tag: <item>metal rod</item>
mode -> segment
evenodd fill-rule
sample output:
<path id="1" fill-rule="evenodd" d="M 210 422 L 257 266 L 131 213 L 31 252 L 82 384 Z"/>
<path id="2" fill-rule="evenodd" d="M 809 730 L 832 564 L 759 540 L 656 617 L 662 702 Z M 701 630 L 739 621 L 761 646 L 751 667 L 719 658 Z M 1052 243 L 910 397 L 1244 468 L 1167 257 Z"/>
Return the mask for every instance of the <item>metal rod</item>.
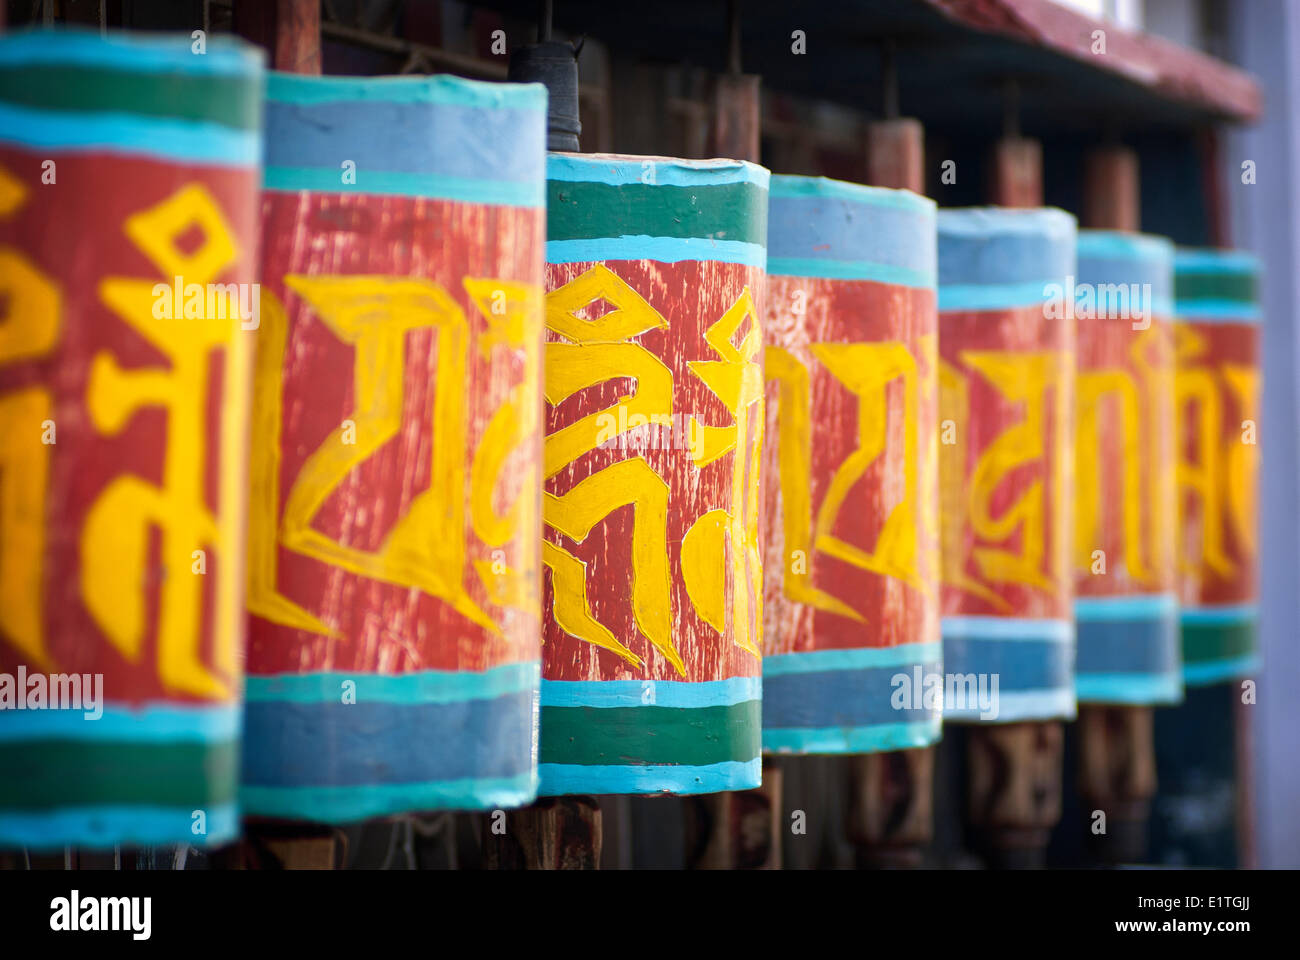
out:
<path id="1" fill-rule="evenodd" d="M 891 37 L 883 42 L 881 53 L 882 74 L 881 83 L 882 108 L 884 119 L 897 119 L 900 115 L 900 102 L 896 55 L 896 43 Z"/>
<path id="2" fill-rule="evenodd" d="M 1020 125 L 1020 107 L 1019 84 L 1014 78 L 1008 78 L 1004 84 L 1004 101 L 1003 136 L 1007 139 L 1019 139 L 1021 130 Z"/>
<path id="3" fill-rule="evenodd" d="M 546 42 L 551 40 L 553 28 L 553 0 L 541 0 L 539 16 L 538 35 L 539 42 Z"/>
<path id="4" fill-rule="evenodd" d="M 742 67 L 742 36 L 741 5 L 740 0 L 728 0 L 728 72 L 733 75 L 739 75 L 743 72 Z"/>

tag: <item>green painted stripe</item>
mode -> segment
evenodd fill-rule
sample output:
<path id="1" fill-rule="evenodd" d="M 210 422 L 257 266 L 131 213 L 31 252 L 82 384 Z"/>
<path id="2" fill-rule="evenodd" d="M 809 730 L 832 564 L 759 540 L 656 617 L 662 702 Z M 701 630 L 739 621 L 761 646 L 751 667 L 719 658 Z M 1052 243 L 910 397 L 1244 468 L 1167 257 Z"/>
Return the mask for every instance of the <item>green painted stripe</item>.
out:
<path id="1" fill-rule="evenodd" d="M 681 764 L 704 765 L 725 762 L 746 762 L 760 755 L 761 700 L 752 700 L 730 705 L 698 708 L 636 707 L 626 708 L 542 707 L 539 763 L 601 765 Z"/>
<path id="2" fill-rule="evenodd" d="M 548 241 L 618 237 L 629 235 L 678 238 L 703 238 L 765 245 L 767 229 L 767 190 L 750 182 L 685 186 L 634 184 L 613 185 L 596 182 L 548 180 Z"/>
<path id="3" fill-rule="evenodd" d="M 1175 297 L 1179 302 L 1201 300 L 1230 300 L 1253 304 L 1257 298 L 1257 275 L 1250 273 L 1232 273 L 1180 272 L 1175 276 Z"/>
<path id="4" fill-rule="evenodd" d="M 186 806 L 193 808 L 235 801 L 238 789 L 239 761 L 237 741 L 206 745 L 192 742 L 143 743 L 43 740 L 0 744 L 0 809 L 47 809 L 66 806 L 115 805 Z"/>
<path id="5" fill-rule="evenodd" d="M 1182 626 L 1183 665 L 1190 665 L 1221 660 L 1234 660 L 1254 653 L 1256 649 L 1256 623 L 1251 620 L 1237 623 L 1207 623 L 1201 624 L 1184 622 Z"/>
<path id="6" fill-rule="evenodd" d="M 256 76 L 169 74 L 162 78 L 152 74 L 130 73 L 102 68 L 68 65 L 25 66 L 0 69 L 0 100 L 36 109 L 85 113 L 106 111 L 213 123 L 241 130 L 261 130 L 261 80 Z"/>

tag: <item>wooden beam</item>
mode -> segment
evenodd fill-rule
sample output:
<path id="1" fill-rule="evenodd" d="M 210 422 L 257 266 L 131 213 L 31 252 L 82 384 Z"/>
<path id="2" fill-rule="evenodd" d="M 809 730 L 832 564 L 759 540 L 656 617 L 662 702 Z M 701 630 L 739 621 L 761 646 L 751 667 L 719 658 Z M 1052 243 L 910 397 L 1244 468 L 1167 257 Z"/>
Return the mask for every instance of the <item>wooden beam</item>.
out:
<path id="1" fill-rule="evenodd" d="M 595 870 L 600 868 L 603 837 L 601 811 L 595 798 L 588 796 L 565 796 L 541 799 L 524 808 L 508 811 L 497 811 L 484 816 L 483 850 L 485 867 L 493 869 Z"/>

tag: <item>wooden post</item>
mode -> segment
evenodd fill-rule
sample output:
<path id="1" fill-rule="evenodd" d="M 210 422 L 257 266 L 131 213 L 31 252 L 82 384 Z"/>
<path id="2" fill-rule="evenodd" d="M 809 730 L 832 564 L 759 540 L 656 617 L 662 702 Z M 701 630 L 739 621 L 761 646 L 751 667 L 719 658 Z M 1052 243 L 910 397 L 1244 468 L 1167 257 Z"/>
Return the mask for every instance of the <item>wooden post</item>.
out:
<path id="1" fill-rule="evenodd" d="M 233 8 L 233 32 L 268 50 L 268 66 L 276 71 L 319 76 L 322 72 L 320 0 L 235 0 Z"/>
<path id="2" fill-rule="evenodd" d="M 716 157 L 744 160 L 760 163 L 761 109 L 760 76 L 742 73 L 742 24 L 740 0 L 728 0 L 728 72 L 717 77 L 714 97 L 713 150 Z"/>
<path id="3" fill-rule="evenodd" d="M 1151 707 L 1081 703 L 1078 716 L 1080 790 L 1090 810 L 1104 811 L 1106 832 L 1087 831 L 1094 855 L 1107 864 L 1140 861 L 1146 856 L 1150 803 L 1156 789 L 1153 711 Z M 1082 226 L 1091 228 L 1137 232 L 1140 223 L 1139 166 L 1136 152 L 1127 147 L 1113 145 L 1094 148 L 1085 159 Z"/>
<path id="4" fill-rule="evenodd" d="M 483 850 L 484 866 L 489 869 L 595 870 L 600 868 L 602 852 L 601 811 L 594 798 L 587 796 L 567 796 L 541 799 L 527 807 L 512 811 L 499 811 L 483 818 Z"/>
<path id="5" fill-rule="evenodd" d="M 1063 724 L 1051 721 L 1039 723 L 988 724 L 967 728 L 968 791 L 967 815 L 976 848 L 992 865 L 1007 867 L 1035 867 L 1043 865 L 1050 832 L 1061 815 L 1064 738 Z M 993 147 L 989 190 L 991 202 L 1006 208 L 1037 208 L 1043 205 L 1042 151 L 1039 141 L 1019 135 L 1015 85 L 1009 84 L 1006 133 Z M 1067 512 L 1068 506 L 1059 503 L 1055 508 Z"/>

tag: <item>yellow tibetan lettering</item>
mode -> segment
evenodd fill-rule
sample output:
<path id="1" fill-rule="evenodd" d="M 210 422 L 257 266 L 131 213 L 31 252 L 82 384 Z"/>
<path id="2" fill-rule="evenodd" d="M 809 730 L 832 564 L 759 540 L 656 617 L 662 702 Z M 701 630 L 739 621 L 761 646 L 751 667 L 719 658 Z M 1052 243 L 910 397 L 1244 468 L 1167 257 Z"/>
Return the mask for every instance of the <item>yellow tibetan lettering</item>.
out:
<path id="1" fill-rule="evenodd" d="M 1203 363 L 1192 363 L 1202 359 L 1207 351 L 1206 338 L 1184 324 L 1175 326 L 1175 400 L 1179 431 L 1177 478 L 1180 505 L 1189 496 L 1199 502 L 1201 521 L 1199 557 L 1189 557 L 1187 549 L 1180 551 L 1183 567 L 1189 573 L 1205 568 L 1223 577 L 1233 577 L 1236 568 L 1224 549 L 1223 464 L 1219 451 L 1222 426 L 1223 404 L 1213 370 Z M 1183 444 L 1189 436 L 1193 442 L 1194 452 L 1189 456 Z"/>
<path id="2" fill-rule="evenodd" d="M 765 348 L 764 369 L 766 381 L 777 385 L 777 412 L 779 428 L 778 461 L 778 478 L 782 507 L 782 529 L 786 556 L 783 565 L 783 592 L 791 601 L 861 621 L 865 620 L 853 607 L 813 585 L 814 558 L 812 537 L 811 462 L 810 384 L 808 371 L 793 354 L 780 347 L 769 345 Z M 800 573 L 789 560 L 797 550 L 808 560 Z"/>
<path id="3" fill-rule="evenodd" d="M 716 615 L 721 606 L 717 592 L 723 581 L 710 571 L 730 557 L 734 599 L 733 626 L 736 645 L 759 658 L 762 632 L 762 575 L 758 528 L 759 476 L 764 418 L 764 386 L 762 364 L 755 359 L 762 349 L 762 333 L 747 286 L 735 303 L 706 332 L 706 341 L 723 360 L 689 362 L 688 367 L 722 402 L 734 420 L 729 426 L 706 426 L 691 417 L 692 459 L 699 468 L 734 450 L 730 505 L 707 512 L 688 530 L 683 545 L 683 577 L 690 597 L 703 618 L 721 632 Z M 738 347 L 731 338 L 746 324 L 747 330 Z"/>
<path id="4" fill-rule="evenodd" d="M 1002 544 L 1020 531 L 1021 551 L 992 546 L 975 546 L 971 554 L 984 580 L 996 583 L 1014 583 L 1051 593 L 1062 572 L 1050 569 L 1047 560 L 1046 479 L 1053 484 L 1058 504 L 1062 488 L 1061 450 L 1054 450 L 1055 469 L 1049 471 L 1045 439 L 1048 423 L 1046 406 L 1050 390 L 1056 393 L 1055 443 L 1062 448 L 1067 440 L 1060 432 L 1061 384 L 1061 356 L 1050 352 L 961 351 L 961 359 L 993 385 L 1008 402 L 1024 405 L 1024 419 L 1001 432 L 980 454 L 971 473 L 969 498 L 970 524 L 977 540 L 987 544 Z M 998 488 L 1013 471 L 1033 463 L 1042 463 L 1044 476 L 1034 480 L 1004 511 L 995 515 L 993 505 Z"/>
<path id="5" fill-rule="evenodd" d="M 341 423 L 305 461 L 287 497 L 281 524 L 281 540 L 287 548 L 365 577 L 417 589 L 441 599 L 472 622 L 495 634 L 500 632 L 490 617 L 471 599 L 465 587 L 465 483 L 466 407 L 464 401 L 467 322 L 463 311 L 441 287 L 427 280 L 377 276 L 287 276 L 284 282 L 307 301 L 334 335 L 354 348 L 354 392 L 356 407 L 348 416 L 355 426 L 355 443 L 343 443 L 345 426 Z M 314 529 L 311 523 L 333 491 L 356 469 L 398 433 L 402 419 L 406 337 L 409 331 L 427 328 L 438 330 L 429 487 L 418 494 L 375 553 L 340 543 Z"/>
<path id="6" fill-rule="evenodd" d="M 916 424 L 918 415 L 918 374 L 915 359 L 902 343 L 813 344 L 812 352 L 827 369 L 858 398 L 858 448 L 837 468 L 817 515 L 816 549 L 852 565 L 900 580 L 929 594 L 930 590 L 918 575 L 917 536 L 918 449 Z M 903 445 L 904 487 L 902 499 L 890 510 L 871 552 L 834 536 L 835 521 L 848 496 L 872 463 L 885 454 L 888 436 L 887 386 L 900 378 L 903 386 Z"/>
<path id="7" fill-rule="evenodd" d="M 546 295 L 547 328 L 569 341 L 546 343 L 545 398 L 556 406 L 579 391 L 613 379 L 633 378 L 636 391 L 620 399 L 615 406 L 586 416 L 546 437 L 544 451 L 544 476 L 549 479 L 612 436 L 608 423 L 618 423 L 618 433 L 634 423 L 672 413 L 672 372 L 648 350 L 630 339 L 642 333 L 668 326 L 665 320 L 631 287 L 601 264 Z M 618 462 L 585 478 L 561 497 L 547 493 L 543 506 L 544 523 L 577 542 L 582 542 L 597 523 L 621 506 L 633 506 L 632 605 L 637 628 L 683 677 L 686 668 L 671 638 L 672 611 L 667 550 L 667 483 L 640 457 Z M 566 549 L 549 542 L 544 545 L 542 560 L 551 571 L 555 622 L 574 637 L 612 651 L 636 667 L 644 668 L 644 660 L 594 617 L 588 603 L 585 565 Z M 614 308 L 591 321 L 576 313 L 600 299 Z"/>
<path id="8" fill-rule="evenodd" d="M 1227 513 L 1232 522 L 1234 534 L 1246 559 L 1254 559 L 1257 549 L 1257 487 L 1259 455 L 1257 442 L 1246 442 L 1242 421 L 1256 419 L 1260 378 L 1258 369 L 1238 364 L 1224 364 L 1221 371 L 1224 382 L 1235 399 L 1235 408 L 1240 414 L 1231 425 L 1225 440 L 1225 488 Z"/>
<path id="9" fill-rule="evenodd" d="M 519 492 L 504 513 L 497 512 L 494 503 L 495 492 L 505 475 L 511 453 L 539 443 L 540 419 L 526 414 L 538 409 L 542 307 L 541 291 L 533 285 L 488 278 L 465 278 L 462 283 L 489 326 L 478 344 L 484 362 L 490 362 L 495 351 L 523 351 L 523 377 L 491 417 L 474 454 L 470 474 L 470 512 L 473 528 L 480 541 L 491 547 L 501 547 L 523 532 L 538 529 L 536 490 L 541 482 L 535 457 L 525 457 L 526 468 L 515 484 Z M 493 603 L 536 615 L 540 603 L 538 571 L 531 557 L 526 569 L 494 569 L 493 560 L 476 560 L 474 566 Z"/>
<path id="10" fill-rule="evenodd" d="M 43 441 L 44 423 L 53 415 L 53 400 L 48 388 L 36 386 L 0 395 L 0 633 L 35 666 L 47 669 L 53 665 L 47 651 L 43 616 L 46 506 L 51 446 Z M 50 355 L 58 342 L 62 317 L 62 298 L 54 282 L 15 247 L 0 249 L 0 299 L 5 303 L 5 315 L 0 323 L 0 367 Z M 26 202 L 28 192 L 23 184 L 0 167 L 0 217 L 9 216 Z"/>
<path id="11" fill-rule="evenodd" d="M 142 411 L 157 407 L 166 414 L 166 438 L 160 485 L 127 474 L 110 482 L 89 509 L 81 538 L 82 589 L 88 609 L 113 644 L 129 659 L 138 659 L 144 640 L 148 539 L 152 527 L 161 530 L 164 575 L 160 588 L 158 632 L 158 671 L 163 688 L 210 698 L 228 697 L 230 686 L 216 674 L 234 674 L 242 575 L 239 528 L 244 495 L 242 469 L 246 410 L 243 385 L 247 383 L 250 349 L 238 330 L 238 310 L 226 309 L 223 319 L 204 317 L 180 321 L 153 316 L 153 279 L 105 278 L 98 289 L 102 302 L 169 360 L 169 366 L 122 368 L 107 350 L 94 356 L 86 400 L 92 423 L 102 433 L 115 436 Z M 153 262 L 161 276 L 201 284 L 211 282 L 239 258 L 234 238 L 215 201 L 201 185 L 188 185 L 157 206 L 127 218 L 124 232 Z M 220 432 L 220 482 L 216 517 L 205 504 L 206 442 L 212 353 L 223 349 L 225 391 Z M 203 664 L 200 623 L 203 581 L 190 573 L 193 551 L 211 547 L 218 553 L 212 671 Z M 192 253 L 185 253 L 176 241 L 196 226 L 204 239 Z"/>

